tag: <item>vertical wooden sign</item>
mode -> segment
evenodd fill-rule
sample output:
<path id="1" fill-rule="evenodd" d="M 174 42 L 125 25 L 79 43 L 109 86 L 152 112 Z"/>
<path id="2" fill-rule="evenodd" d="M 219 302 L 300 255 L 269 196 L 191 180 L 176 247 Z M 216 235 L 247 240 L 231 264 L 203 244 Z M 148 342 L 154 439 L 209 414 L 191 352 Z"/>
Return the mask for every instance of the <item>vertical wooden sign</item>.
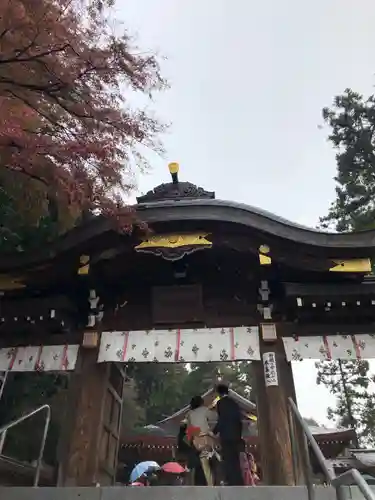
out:
<path id="1" fill-rule="evenodd" d="M 279 386 L 275 352 L 265 352 L 263 355 L 263 365 L 264 369 L 265 383 L 266 387 L 275 386 Z"/>

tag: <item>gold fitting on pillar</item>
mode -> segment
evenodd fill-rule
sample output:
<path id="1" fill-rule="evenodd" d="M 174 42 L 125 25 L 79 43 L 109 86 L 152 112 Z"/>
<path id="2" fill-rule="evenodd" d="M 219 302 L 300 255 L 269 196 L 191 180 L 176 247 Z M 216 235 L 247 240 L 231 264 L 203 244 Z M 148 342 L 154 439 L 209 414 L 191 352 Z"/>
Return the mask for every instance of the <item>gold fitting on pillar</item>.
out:
<path id="1" fill-rule="evenodd" d="M 87 331 L 83 333 L 82 347 L 85 348 L 92 349 L 98 347 L 99 343 L 99 333 L 96 331 Z"/>
<path id="2" fill-rule="evenodd" d="M 260 265 L 269 265 L 272 263 L 272 259 L 271 258 L 268 254 L 270 253 L 270 249 L 268 245 L 263 244 L 258 248 Z"/>
<path id="3" fill-rule="evenodd" d="M 78 275 L 88 275 L 89 273 L 90 263 L 89 265 L 90 260 L 90 256 L 86 255 L 81 255 L 79 261 Z"/>

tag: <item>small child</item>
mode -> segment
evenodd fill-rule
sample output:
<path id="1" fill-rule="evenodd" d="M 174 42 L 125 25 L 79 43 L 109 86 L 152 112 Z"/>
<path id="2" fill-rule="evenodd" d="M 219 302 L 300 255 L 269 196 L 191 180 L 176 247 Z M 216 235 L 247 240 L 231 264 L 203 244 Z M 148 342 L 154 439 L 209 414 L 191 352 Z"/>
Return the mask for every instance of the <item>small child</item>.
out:
<path id="1" fill-rule="evenodd" d="M 259 480 L 259 479 L 256 473 L 256 464 L 253 455 L 249 453 L 249 454 L 246 453 L 246 449 L 245 442 L 242 440 L 240 451 L 240 463 L 244 484 L 246 486 L 255 486 Z"/>

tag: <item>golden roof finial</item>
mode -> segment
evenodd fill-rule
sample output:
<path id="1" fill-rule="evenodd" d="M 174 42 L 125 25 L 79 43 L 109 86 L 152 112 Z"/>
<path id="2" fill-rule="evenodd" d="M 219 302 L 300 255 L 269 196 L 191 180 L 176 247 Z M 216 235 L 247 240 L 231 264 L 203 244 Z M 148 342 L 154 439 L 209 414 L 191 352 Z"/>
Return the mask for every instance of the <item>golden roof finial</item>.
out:
<path id="1" fill-rule="evenodd" d="M 176 162 L 170 162 L 168 166 L 170 173 L 172 177 L 172 182 L 175 184 L 179 183 L 178 182 L 178 180 L 179 164 Z"/>

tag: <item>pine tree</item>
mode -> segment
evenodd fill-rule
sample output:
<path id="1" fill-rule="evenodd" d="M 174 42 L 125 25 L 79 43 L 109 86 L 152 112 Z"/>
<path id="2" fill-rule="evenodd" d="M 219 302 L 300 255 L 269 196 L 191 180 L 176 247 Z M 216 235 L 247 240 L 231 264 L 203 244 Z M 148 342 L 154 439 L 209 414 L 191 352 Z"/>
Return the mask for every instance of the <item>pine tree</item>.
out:
<path id="1" fill-rule="evenodd" d="M 370 392 L 364 400 L 360 415 L 361 433 L 361 437 L 364 443 L 369 446 L 374 447 L 375 445 L 375 395 Z"/>
<path id="2" fill-rule="evenodd" d="M 322 218 L 321 222 L 324 227 L 332 227 L 338 231 L 355 231 L 369 229 L 375 227 L 375 156 L 374 152 L 375 140 L 375 96 L 371 95 L 367 98 L 347 88 L 343 94 L 335 97 L 332 108 L 324 108 L 322 112 L 323 118 L 330 129 L 328 139 L 336 151 L 337 173 L 335 177 L 336 185 L 336 198 L 330 208 L 328 215 Z"/>
<path id="3" fill-rule="evenodd" d="M 366 97 L 347 88 L 342 94 L 335 97 L 331 108 L 324 108 L 322 112 L 323 118 L 330 130 L 328 138 L 336 151 L 337 173 L 335 177 L 336 184 L 336 198 L 331 205 L 327 216 L 321 218 L 321 227 L 334 229 L 339 232 L 346 231 L 357 231 L 375 228 L 375 95 Z M 375 398 L 369 393 L 370 385 L 374 378 L 369 371 L 369 364 L 365 361 L 331 361 L 317 364 L 318 370 L 317 383 L 325 385 L 336 398 L 336 407 L 327 409 L 329 417 L 337 420 L 339 424 L 356 428 L 363 443 L 373 442 L 375 437 Z"/>
<path id="4" fill-rule="evenodd" d="M 324 361 L 316 364 L 318 371 L 317 380 L 317 384 L 322 384 L 336 397 L 336 406 L 333 408 L 328 408 L 328 417 L 336 421 L 338 425 L 345 427 L 350 427 L 356 430 L 360 436 L 370 433 L 370 429 L 364 429 L 364 425 L 362 419 L 362 413 L 368 397 L 367 392 L 371 382 L 371 377 L 369 373 L 369 363 L 363 360 L 349 361 L 340 361 Z"/>

